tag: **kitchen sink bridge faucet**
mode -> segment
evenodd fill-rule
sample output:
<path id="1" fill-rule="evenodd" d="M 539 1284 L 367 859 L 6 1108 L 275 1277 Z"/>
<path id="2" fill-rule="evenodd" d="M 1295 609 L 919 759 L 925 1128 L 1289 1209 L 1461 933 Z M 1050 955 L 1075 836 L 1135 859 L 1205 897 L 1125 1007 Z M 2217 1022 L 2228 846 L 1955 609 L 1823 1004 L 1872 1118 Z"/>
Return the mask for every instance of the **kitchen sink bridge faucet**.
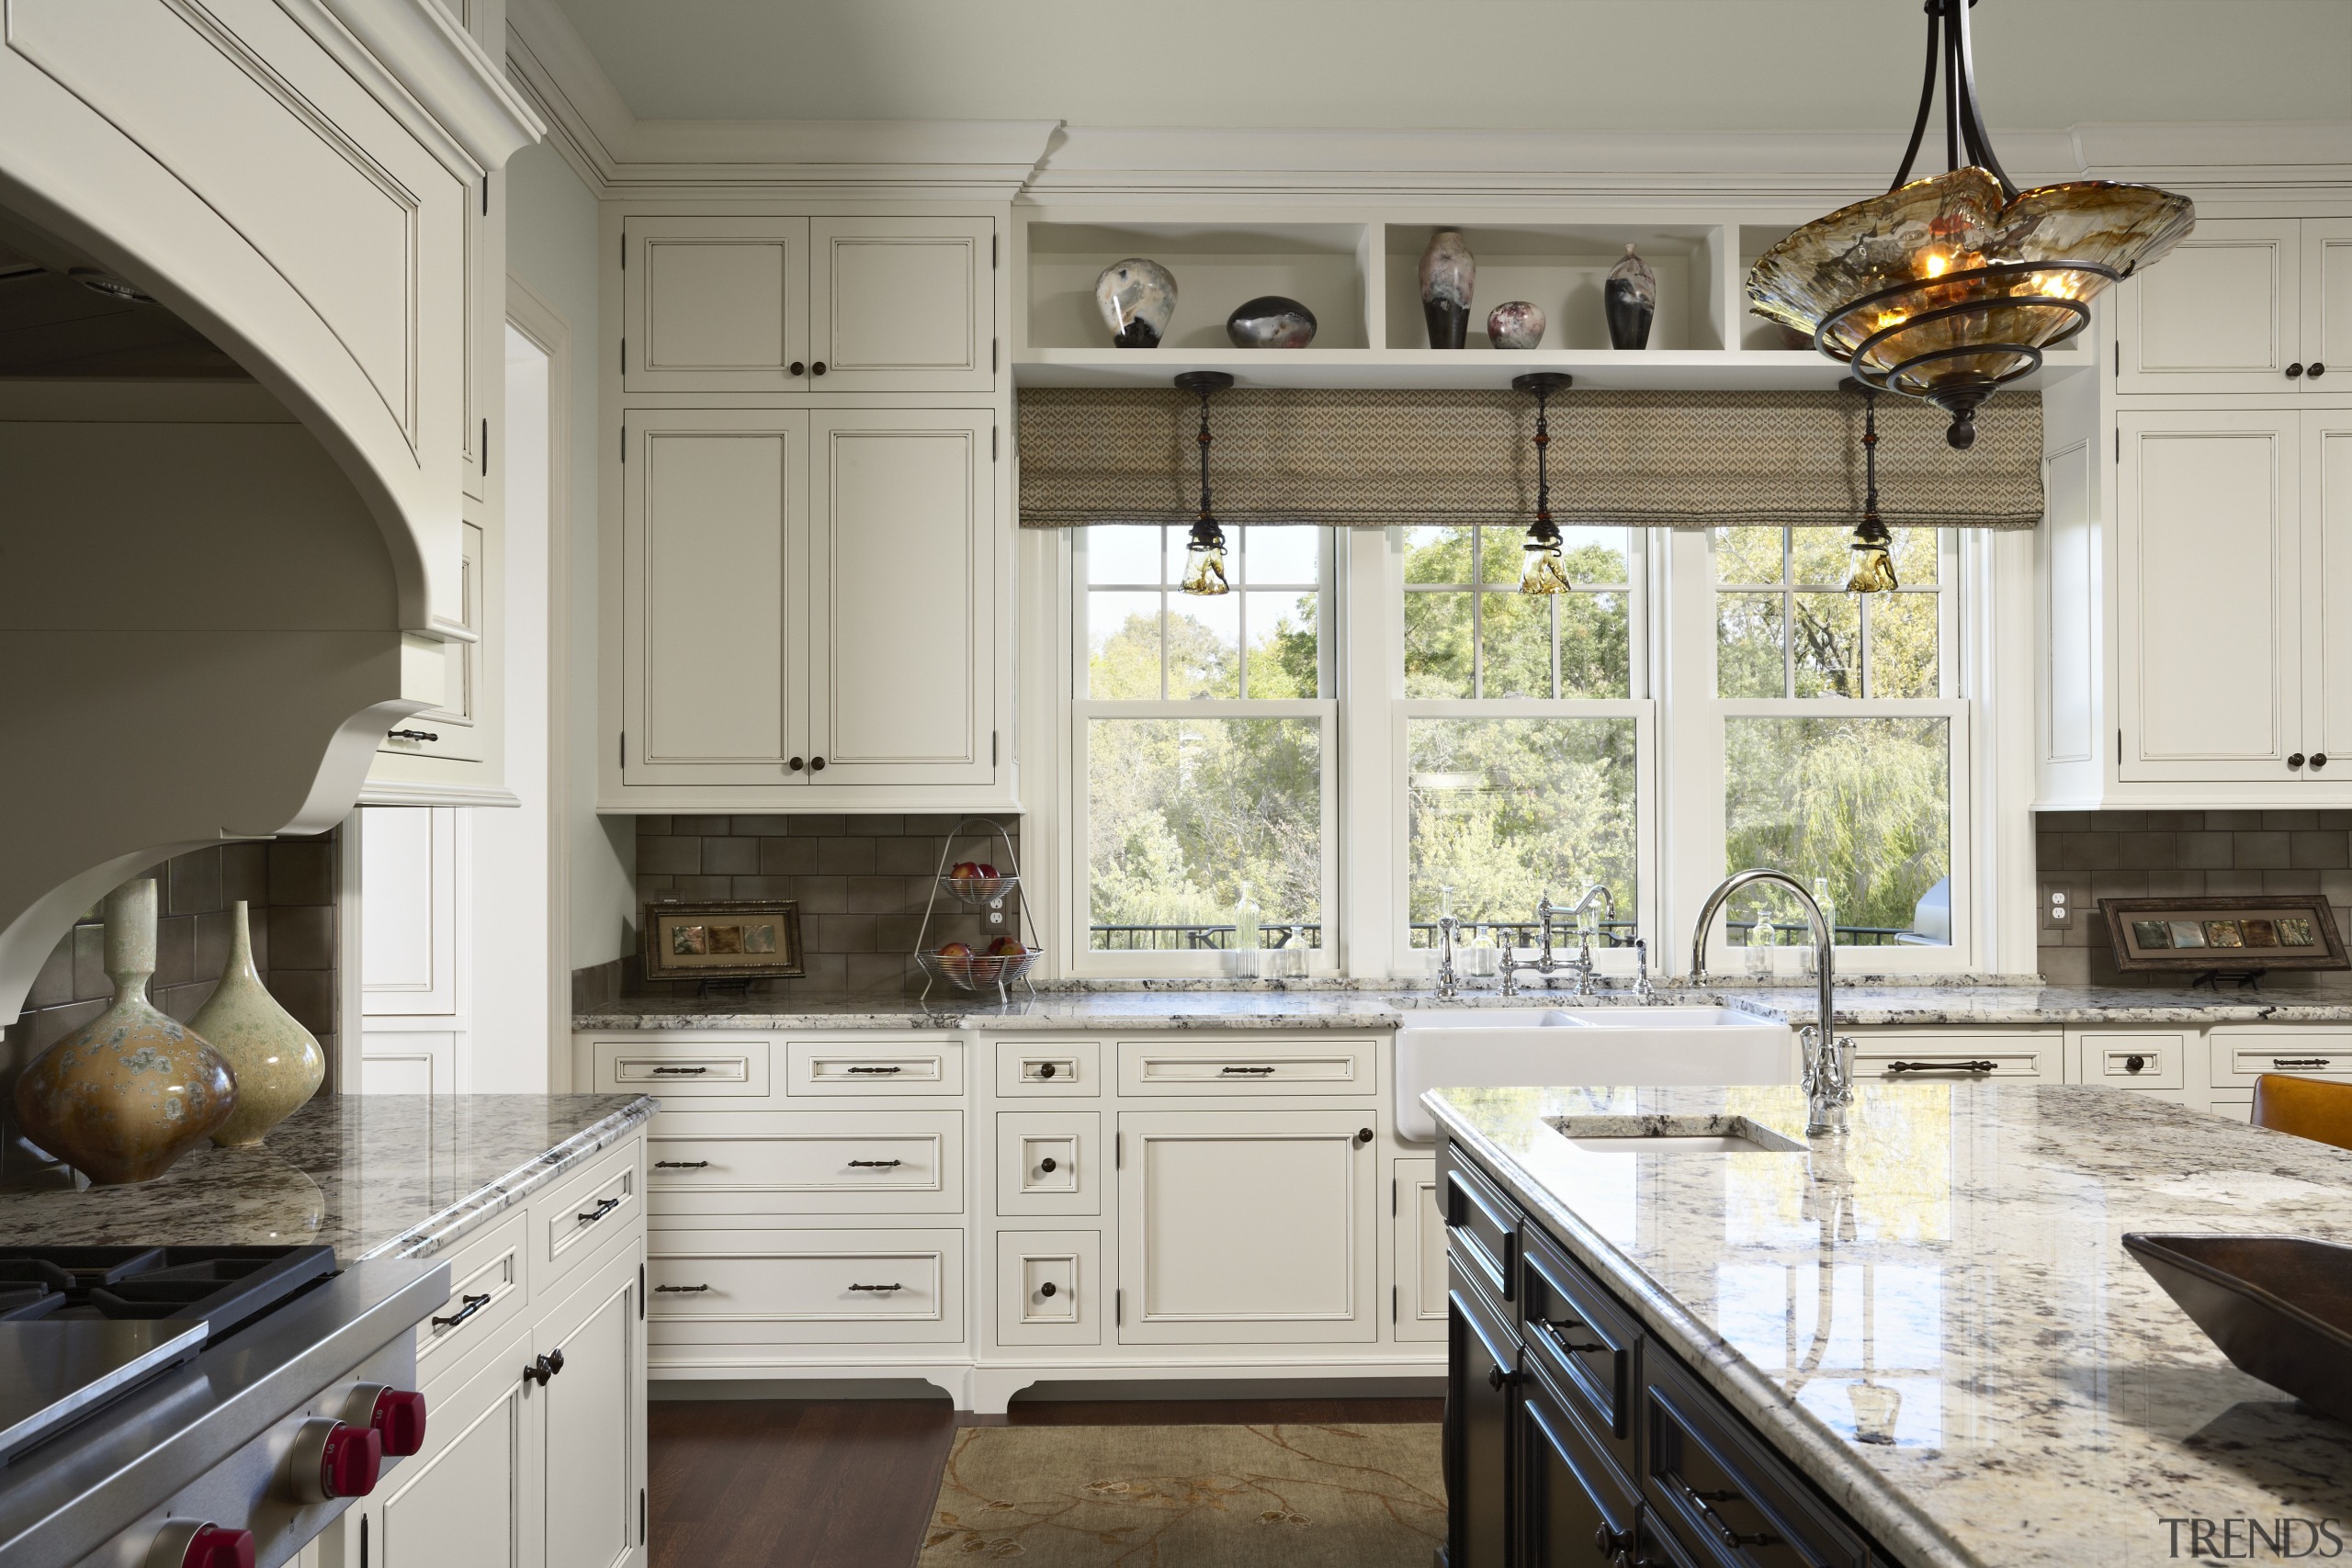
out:
<path id="1" fill-rule="evenodd" d="M 1757 883 L 1771 883 L 1788 889 L 1800 904 L 1810 924 L 1816 953 L 1817 1022 L 1798 1032 L 1804 1054 L 1803 1084 L 1808 1099 L 1808 1138 L 1845 1131 L 1845 1110 L 1852 1099 L 1852 1040 L 1836 1035 L 1834 1025 L 1834 932 L 1808 890 L 1795 877 L 1779 870 L 1758 867 L 1737 872 L 1716 887 L 1703 904 L 1694 930 L 1690 979 L 1695 986 L 1706 980 L 1706 947 L 1713 920 L 1732 895 Z"/>
<path id="2" fill-rule="evenodd" d="M 1609 920 L 1614 922 L 1617 914 L 1611 891 L 1605 884 L 1589 886 L 1573 907 L 1555 906 L 1546 894 L 1540 899 L 1535 917 L 1540 941 L 1540 957 L 1527 962 L 1515 961 L 1512 945 L 1506 942 L 1500 963 L 1503 997 L 1515 997 L 1520 994 L 1519 973 L 1524 969 L 1547 976 L 1569 966 L 1570 961 L 1555 959 L 1552 941 L 1554 923 L 1577 921 L 1585 910 L 1600 900 Z M 1587 997 L 1594 992 L 1594 973 L 1589 933 L 1580 935 L 1580 955 L 1573 963 L 1578 976 L 1571 994 Z M 1639 992 L 1646 1001 L 1651 996 L 1645 973 Z"/>

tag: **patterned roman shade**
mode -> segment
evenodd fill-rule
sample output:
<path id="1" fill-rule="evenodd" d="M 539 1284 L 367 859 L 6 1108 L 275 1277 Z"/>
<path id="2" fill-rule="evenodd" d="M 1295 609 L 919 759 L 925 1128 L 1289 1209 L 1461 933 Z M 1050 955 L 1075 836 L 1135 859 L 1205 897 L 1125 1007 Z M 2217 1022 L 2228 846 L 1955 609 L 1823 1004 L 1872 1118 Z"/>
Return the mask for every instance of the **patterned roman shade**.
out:
<path id="1" fill-rule="evenodd" d="M 1211 400 L 1214 511 L 1224 522 L 1375 527 L 1430 523 L 1522 524 L 1534 510 L 1533 399 L 1516 391 L 1232 389 Z M 1551 400 L 1552 510 L 1557 522 L 1690 528 L 1744 525 L 1850 527 L 1862 513 L 1861 399 L 1844 392 L 1568 391 Z M 1019 395 L 1020 523 L 1047 529 L 1107 523 L 1189 523 L 1197 512 L 1197 400 L 1175 389 L 1026 389 Z M 2041 401 L 2038 393 L 2006 392 L 1985 405 L 1973 449 L 1956 453 L 1944 443 L 1945 415 L 1906 398 L 1878 399 L 1880 510 L 1890 526 L 2031 528 L 2042 518 Z"/>

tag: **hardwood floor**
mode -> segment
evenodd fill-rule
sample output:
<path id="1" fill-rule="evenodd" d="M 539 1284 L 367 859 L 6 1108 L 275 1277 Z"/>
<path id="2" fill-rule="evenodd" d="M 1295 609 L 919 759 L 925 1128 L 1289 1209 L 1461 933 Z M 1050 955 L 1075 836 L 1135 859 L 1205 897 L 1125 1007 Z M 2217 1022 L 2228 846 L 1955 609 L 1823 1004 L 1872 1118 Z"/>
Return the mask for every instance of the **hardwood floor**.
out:
<path id="1" fill-rule="evenodd" d="M 956 1429 L 967 1425 L 1080 1425 L 1437 1421 L 1442 1401 L 1411 1398 L 1019 1402 L 1006 1416 L 959 1416 L 942 1400 L 655 1402 L 650 1406 L 652 1568 L 911 1568 Z"/>

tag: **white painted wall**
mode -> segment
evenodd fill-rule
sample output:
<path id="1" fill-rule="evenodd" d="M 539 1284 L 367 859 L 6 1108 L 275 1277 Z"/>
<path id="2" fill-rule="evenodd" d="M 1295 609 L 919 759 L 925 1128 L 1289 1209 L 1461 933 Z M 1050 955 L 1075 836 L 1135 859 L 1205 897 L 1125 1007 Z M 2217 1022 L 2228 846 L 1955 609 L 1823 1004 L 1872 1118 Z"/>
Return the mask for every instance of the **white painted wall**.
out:
<path id="1" fill-rule="evenodd" d="M 560 836 L 569 875 L 570 931 L 566 970 L 621 957 L 634 919 L 632 824 L 626 818 L 600 818 L 594 812 L 597 730 L 597 407 L 595 353 L 598 310 L 596 200 L 559 153 L 544 143 L 515 155 L 508 169 L 509 271 L 564 318 L 571 333 L 564 512 L 557 525 L 567 530 L 564 644 L 560 655 L 567 734 L 560 765 L 567 783 Z"/>

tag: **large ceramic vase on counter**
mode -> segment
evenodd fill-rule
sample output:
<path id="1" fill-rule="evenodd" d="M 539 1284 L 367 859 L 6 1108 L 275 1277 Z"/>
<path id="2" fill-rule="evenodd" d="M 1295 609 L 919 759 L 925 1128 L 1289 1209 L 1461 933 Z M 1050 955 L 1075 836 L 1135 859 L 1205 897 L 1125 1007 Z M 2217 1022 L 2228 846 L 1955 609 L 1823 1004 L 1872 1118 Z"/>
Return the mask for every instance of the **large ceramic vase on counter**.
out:
<path id="1" fill-rule="evenodd" d="M 117 989 L 107 1012 L 54 1044 L 20 1075 L 14 1098 L 24 1132 L 41 1148 L 102 1186 L 153 1179 L 220 1128 L 235 1109 L 237 1084 L 229 1064 L 200 1035 L 153 1008 L 145 996 L 156 953 L 156 884 L 141 879 L 117 890 L 106 902 L 106 969 Z"/>
<path id="2" fill-rule="evenodd" d="M 246 902 L 232 904 L 232 945 L 227 966 L 214 992 L 191 1021 L 190 1027 L 226 1059 L 236 1080 L 236 1105 L 229 1119 L 210 1134 L 217 1145 L 234 1145 L 258 1144 L 272 1128 L 311 1098 L 324 1079 L 324 1057 L 317 1041 L 276 1001 L 258 974 L 253 959 Z"/>

